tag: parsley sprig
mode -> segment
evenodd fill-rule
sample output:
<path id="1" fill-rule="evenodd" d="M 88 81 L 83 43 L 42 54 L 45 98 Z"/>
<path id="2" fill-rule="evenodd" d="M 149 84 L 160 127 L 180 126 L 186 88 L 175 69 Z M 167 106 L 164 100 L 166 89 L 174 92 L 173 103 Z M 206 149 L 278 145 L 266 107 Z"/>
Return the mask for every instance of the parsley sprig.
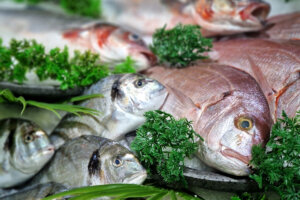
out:
<path id="1" fill-rule="evenodd" d="M 272 128 L 271 137 L 265 148 L 258 146 L 253 146 L 252 153 L 253 158 L 251 163 L 254 167 L 254 174 L 249 176 L 259 183 L 260 188 L 275 190 L 280 195 L 282 199 L 289 200 L 296 200 L 300 199 L 300 112 L 299 110 L 294 118 L 288 118 L 286 114 L 283 111 L 283 119 L 278 119 L 277 123 Z"/>
<path id="2" fill-rule="evenodd" d="M 192 127 L 191 122 L 186 119 L 175 120 L 173 116 L 162 111 L 149 111 L 144 114 L 146 121 L 137 131 L 137 135 L 131 145 L 131 148 L 138 153 L 137 154 L 144 167 L 147 169 L 150 174 L 157 174 L 161 176 L 166 183 L 182 183 L 186 185 L 186 182 L 183 175 L 184 162 L 184 158 L 192 155 L 197 150 L 197 145 L 194 141 L 194 137 L 196 134 Z"/>
<path id="3" fill-rule="evenodd" d="M 153 36 L 153 44 L 151 47 L 151 49 L 158 58 L 161 63 L 169 64 L 169 65 L 177 67 L 184 67 L 193 61 L 200 59 L 208 58 L 201 53 L 208 51 L 212 48 L 212 40 L 203 37 L 200 31 L 200 26 L 194 25 L 183 25 L 179 24 L 172 29 L 166 31 L 166 26 L 160 29 L 156 30 Z"/>
<path id="4" fill-rule="evenodd" d="M 21 84 L 26 80 L 26 73 L 33 70 L 41 81 L 48 79 L 55 79 L 61 83 L 60 88 L 63 90 L 80 86 L 87 86 L 113 73 L 134 73 L 133 60 L 128 57 L 124 63 L 117 65 L 114 71 L 110 71 L 108 67 L 99 63 L 99 54 L 94 54 L 89 51 L 82 53 L 78 51 L 74 51 L 74 57 L 70 59 L 68 48 L 66 47 L 62 50 L 58 48 L 51 49 L 49 53 L 45 52 L 45 47 L 34 40 L 22 40 L 20 41 L 12 39 L 9 47 L 3 46 L 0 39 L 0 81 L 9 81 L 11 82 L 16 81 Z"/>

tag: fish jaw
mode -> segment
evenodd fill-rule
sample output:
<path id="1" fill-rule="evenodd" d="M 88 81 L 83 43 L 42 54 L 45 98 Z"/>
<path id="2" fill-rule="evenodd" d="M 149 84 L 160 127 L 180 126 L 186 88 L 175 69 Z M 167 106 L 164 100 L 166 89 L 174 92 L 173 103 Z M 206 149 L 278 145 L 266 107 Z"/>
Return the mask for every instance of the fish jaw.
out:
<path id="1" fill-rule="evenodd" d="M 128 178 L 124 179 L 123 183 L 132 184 L 141 184 L 145 181 L 147 177 L 147 173 L 146 171 L 142 171 L 142 172 L 135 174 Z"/>
<path id="2" fill-rule="evenodd" d="M 266 3 L 261 1 L 253 2 L 254 3 L 248 2 L 234 2 L 229 5 L 224 4 L 221 0 L 218 0 L 213 2 L 209 2 L 205 0 L 200 0 L 196 2 L 194 7 L 191 11 L 191 13 L 197 23 L 202 27 L 208 32 L 206 36 L 223 34 L 231 34 L 243 32 L 254 31 L 260 30 L 264 28 L 265 20 L 270 10 L 270 5 Z"/>

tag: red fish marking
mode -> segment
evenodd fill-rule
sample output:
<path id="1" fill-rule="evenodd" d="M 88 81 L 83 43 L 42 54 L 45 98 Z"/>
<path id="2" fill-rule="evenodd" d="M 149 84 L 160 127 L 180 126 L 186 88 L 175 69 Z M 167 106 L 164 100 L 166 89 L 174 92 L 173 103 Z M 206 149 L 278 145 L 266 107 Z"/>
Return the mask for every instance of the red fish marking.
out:
<path id="1" fill-rule="evenodd" d="M 116 27 L 112 26 L 109 26 L 105 27 L 100 27 L 95 29 L 98 41 L 99 48 L 100 47 L 102 47 L 106 42 L 108 38 L 111 34 L 111 33 L 117 29 Z"/>
<path id="2" fill-rule="evenodd" d="M 63 38 L 68 39 L 78 39 L 76 38 L 80 37 L 80 31 L 81 33 L 82 29 L 71 29 L 73 30 L 69 30 L 63 33 Z"/>
<path id="3" fill-rule="evenodd" d="M 241 19 L 245 21 L 245 20 L 249 19 L 254 21 L 257 20 L 261 20 L 261 21 L 265 19 L 268 14 L 270 10 L 270 6 L 268 4 L 264 3 L 251 3 L 251 4 L 241 11 L 240 12 Z"/>
<path id="4" fill-rule="evenodd" d="M 195 8 L 198 14 L 199 13 L 202 17 L 203 19 L 207 20 L 211 20 L 213 16 L 214 13 L 212 9 L 211 8 L 211 4 L 209 4 L 204 0 L 200 0 L 202 1 L 198 1 L 195 5 Z"/>

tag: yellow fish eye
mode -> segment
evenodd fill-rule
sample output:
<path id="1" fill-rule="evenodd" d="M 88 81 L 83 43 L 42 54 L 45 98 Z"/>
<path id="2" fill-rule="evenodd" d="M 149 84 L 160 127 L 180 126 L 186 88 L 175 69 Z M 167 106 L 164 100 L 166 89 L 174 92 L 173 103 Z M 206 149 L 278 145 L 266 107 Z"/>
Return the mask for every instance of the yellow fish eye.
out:
<path id="1" fill-rule="evenodd" d="M 33 137 L 32 133 L 29 133 L 24 135 L 24 139 L 25 143 L 29 143 L 33 141 L 34 139 L 34 135 Z"/>
<path id="2" fill-rule="evenodd" d="M 140 78 L 134 82 L 134 84 L 136 88 L 140 88 L 144 86 L 146 84 L 146 80 L 142 78 Z"/>
<path id="3" fill-rule="evenodd" d="M 252 118 L 244 117 L 239 117 L 237 121 L 236 122 L 236 127 L 241 130 L 245 130 L 247 131 L 251 129 L 252 129 L 253 125 L 253 123 L 251 119 Z"/>

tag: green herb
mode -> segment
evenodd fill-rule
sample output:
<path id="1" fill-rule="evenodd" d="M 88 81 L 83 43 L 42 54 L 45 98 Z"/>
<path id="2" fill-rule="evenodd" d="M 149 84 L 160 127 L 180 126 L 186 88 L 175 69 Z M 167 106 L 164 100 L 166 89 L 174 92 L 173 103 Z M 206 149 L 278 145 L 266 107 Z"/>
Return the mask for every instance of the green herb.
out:
<path id="1" fill-rule="evenodd" d="M 265 190 L 275 190 L 280 195 L 282 199 L 289 200 L 296 200 L 300 199 L 300 112 L 299 110 L 294 118 L 288 118 L 286 114 L 283 112 L 283 119 L 278 119 L 277 123 L 273 126 L 270 139 L 265 148 L 258 146 L 254 146 L 252 150 L 252 158 L 251 163 L 254 167 L 254 174 L 249 177 L 253 178 L 257 182 L 260 188 L 265 188 Z"/>
<path id="2" fill-rule="evenodd" d="M 75 189 L 60 193 L 44 198 L 44 200 L 49 200 L 60 199 L 64 197 L 72 197 L 71 199 L 75 200 L 80 199 L 89 200 L 98 198 L 103 197 L 110 197 L 113 199 L 133 199 L 131 198 L 158 200 L 169 199 L 174 200 L 178 199 L 193 200 L 200 200 L 200 198 L 181 192 L 170 190 L 163 189 L 151 186 L 140 185 L 130 184 L 111 184 L 107 185 L 103 185 L 84 187 Z"/>
<path id="3" fill-rule="evenodd" d="M 0 40 L 0 80 L 5 81 L 16 81 L 21 84 L 26 80 L 26 73 L 33 70 L 41 81 L 48 79 L 53 79 L 57 80 L 61 83 L 60 88 L 63 90 L 80 86 L 88 86 L 105 77 L 113 73 L 134 73 L 135 71 L 132 59 L 127 58 L 125 62 L 119 65 L 117 65 L 115 71 L 111 72 L 107 66 L 99 64 L 99 56 L 88 51 L 81 53 L 75 50 L 73 59 L 69 59 L 69 54 L 67 46 L 62 51 L 58 48 L 51 49 L 49 53 L 45 53 L 45 47 L 33 40 L 27 40 L 19 41 L 12 39 L 9 47 L 4 47 Z"/>
<path id="4" fill-rule="evenodd" d="M 161 176 L 166 183 L 174 183 L 174 182 L 186 184 L 183 174 L 184 162 L 184 158 L 192 155 L 197 150 L 197 145 L 194 141 L 194 137 L 196 134 L 191 125 L 192 122 L 185 119 L 175 120 L 173 116 L 161 111 L 149 111 L 144 114 L 146 121 L 137 131 L 137 135 L 131 145 L 131 147 L 137 154 L 144 167 L 148 170 L 149 174 L 157 174 Z"/>
<path id="5" fill-rule="evenodd" d="M 21 112 L 22 115 L 28 105 L 44 109 L 51 111 L 57 115 L 57 117 L 61 118 L 60 114 L 56 111 L 59 110 L 69 112 L 79 116 L 82 113 L 94 115 L 97 115 L 102 114 L 99 111 L 77 105 L 73 105 L 65 103 L 57 104 L 53 104 L 29 100 L 25 100 L 22 96 L 18 97 L 15 97 L 10 90 L 6 89 L 4 90 L 0 90 L 0 103 L 17 103 L 22 104 L 23 108 Z M 92 94 L 94 95 L 89 95 L 71 98 L 68 102 L 74 102 L 81 101 L 93 98 L 101 98 L 104 96 L 100 94 Z"/>
<path id="6" fill-rule="evenodd" d="M 19 3 L 36 4 L 43 2 L 52 2 L 56 3 L 59 2 L 61 7 L 66 11 L 72 14 L 76 14 L 84 16 L 92 17 L 97 18 L 101 16 L 101 0 L 75 0 L 77 1 L 71 0 L 14 0 L 14 1 Z"/>
<path id="7" fill-rule="evenodd" d="M 236 195 L 232 197 L 231 196 L 231 200 L 266 200 L 266 196 L 263 194 L 251 194 L 247 192 L 245 192 L 240 195 Z"/>
<path id="8" fill-rule="evenodd" d="M 193 61 L 199 59 L 208 58 L 202 55 L 203 52 L 209 51 L 212 47 L 212 40 L 203 37 L 200 31 L 200 27 L 196 25 L 183 25 L 179 24 L 172 29 L 166 31 L 166 26 L 160 29 L 156 30 L 153 36 L 153 46 L 151 46 L 151 49 L 158 58 L 161 63 L 168 63 L 172 66 L 179 67 L 184 67 Z"/>

